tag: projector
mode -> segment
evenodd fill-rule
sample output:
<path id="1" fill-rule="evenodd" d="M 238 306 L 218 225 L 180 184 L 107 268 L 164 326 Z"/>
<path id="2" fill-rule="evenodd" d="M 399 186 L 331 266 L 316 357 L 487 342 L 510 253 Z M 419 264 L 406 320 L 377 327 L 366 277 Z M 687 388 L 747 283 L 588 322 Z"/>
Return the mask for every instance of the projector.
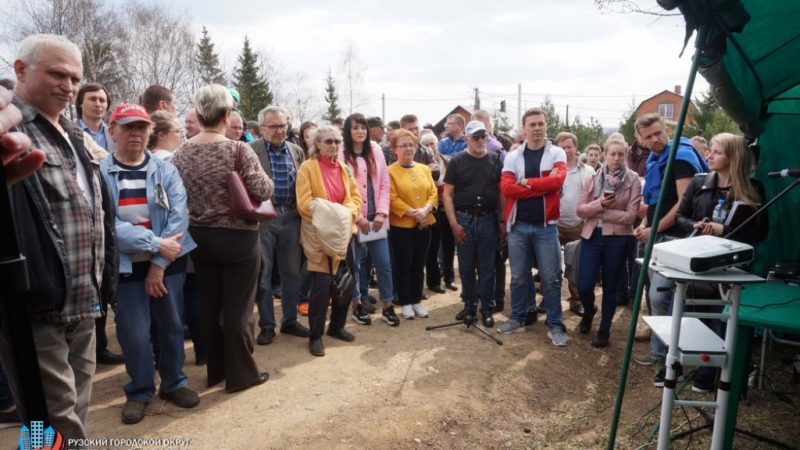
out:
<path id="1" fill-rule="evenodd" d="M 754 250 L 752 246 L 742 243 L 718 237 L 704 235 L 654 244 L 651 259 L 653 264 L 692 274 L 700 274 L 748 264 L 754 259 Z"/>

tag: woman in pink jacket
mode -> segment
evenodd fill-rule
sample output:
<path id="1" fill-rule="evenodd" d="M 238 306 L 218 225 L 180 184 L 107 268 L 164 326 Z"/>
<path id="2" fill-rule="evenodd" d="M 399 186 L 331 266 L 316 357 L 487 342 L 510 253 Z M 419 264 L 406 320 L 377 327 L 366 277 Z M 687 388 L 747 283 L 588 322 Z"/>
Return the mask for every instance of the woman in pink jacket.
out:
<path id="1" fill-rule="evenodd" d="M 602 273 L 603 293 L 601 322 L 597 333 L 591 342 L 593 347 L 606 347 L 609 341 L 610 329 L 616 306 L 617 290 L 619 268 L 625 260 L 633 231 L 632 225 L 637 215 L 641 198 L 641 184 L 637 174 L 625 166 L 627 145 L 623 139 L 611 139 L 606 143 L 605 154 L 605 162 L 593 177 L 584 182 L 577 210 L 578 216 L 584 218 L 578 268 L 578 288 L 581 301 L 585 311 L 579 326 L 579 331 L 583 334 L 588 334 L 591 330 L 593 318 L 597 311 L 594 290 L 598 275 Z"/>
<path id="2" fill-rule="evenodd" d="M 389 228 L 388 214 L 389 210 L 390 183 L 384 156 L 380 148 L 369 140 L 369 129 L 365 116 L 359 113 L 354 113 L 345 120 L 343 131 L 343 139 L 344 145 L 340 157 L 350 169 L 356 181 L 362 200 L 361 213 L 355 223 L 361 233 L 377 232 Z M 369 325 L 372 321 L 363 304 L 368 298 L 369 266 L 361 263 L 362 252 L 367 251 L 371 262 L 376 270 L 379 294 L 383 309 L 381 318 L 391 326 L 398 326 L 400 322 L 392 306 L 393 288 L 392 272 L 388 241 L 385 233 L 382 238 L 355 245 L 355 271 L 357 275 L 357 282 L 353 294 L 353 317 L 356 322 L 363 325 Z"/>

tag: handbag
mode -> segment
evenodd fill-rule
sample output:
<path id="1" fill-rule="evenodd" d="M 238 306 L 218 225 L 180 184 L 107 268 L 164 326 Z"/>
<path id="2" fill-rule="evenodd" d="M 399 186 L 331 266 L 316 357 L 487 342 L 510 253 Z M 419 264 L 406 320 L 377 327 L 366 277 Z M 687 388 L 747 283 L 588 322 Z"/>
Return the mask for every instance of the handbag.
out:
<path id="1" fill-rule="evenodd" d="M 332 269 L 332 258 L 328 255 L 329 270 L 331 277 L 331 298 L 334 307 L 340 307 L 350 304 L 355 286 L 355 279 L 351 273 L 346 260 L 341 262 L 335 274 Z"/>
<path id="2" fill-rule="evenodd" d="M 237 141 L 237 145 L 234 168 L 226 177 L 227 186 L 229 201 L 229 215 L 232 217 L 251 221 L 260 222 L 276 218 L 276 212 L 270 199 L 262 202 L 253 201 L 249 194 L 245 185 L 241 171 L 241 157 L 243 145 L 241 141 Z"/>

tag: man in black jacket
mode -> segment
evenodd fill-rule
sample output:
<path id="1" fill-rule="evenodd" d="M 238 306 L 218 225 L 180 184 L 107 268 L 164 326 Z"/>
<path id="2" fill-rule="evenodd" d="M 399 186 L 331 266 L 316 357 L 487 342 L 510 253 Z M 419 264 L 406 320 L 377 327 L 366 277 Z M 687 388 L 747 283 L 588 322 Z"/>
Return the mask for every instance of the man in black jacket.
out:
<path id="1" fill-rule="evenodd" d="M 116 245 L 113 206 L 100 173 L 83 144 L 83 132 L 62 114 L 77 93 L 82 74 L 81 51 L 64 37 L 52 35 L 32 35 L 20 42 L 14 67 L 18 81 L 13 102 L 22 114 L 22 119 L 15 129 L 30 138 L 33 147 L 45 153 L 45 162 L 41 170 L 10 187 L 11 206 L 21 252 L 27 257 L 30 277 L 30 289 L 24 297 L 33 334 L 40 377 L 51 425 L 67 439 L 86 438 L 85 425 L 95 367 L 95 318 L 99 316 L 101 300 L 115 297 L 116 263 Z M 19 374 L 9 373 L 9 380 L 24 423 L 36 418 L 28 416 L 19 383 Z M 4 333 L 0 339 L 0 354 L 4 367 L 13 366 L 13 344 L 6 333 L 8 328 L 3 326 Z"/>

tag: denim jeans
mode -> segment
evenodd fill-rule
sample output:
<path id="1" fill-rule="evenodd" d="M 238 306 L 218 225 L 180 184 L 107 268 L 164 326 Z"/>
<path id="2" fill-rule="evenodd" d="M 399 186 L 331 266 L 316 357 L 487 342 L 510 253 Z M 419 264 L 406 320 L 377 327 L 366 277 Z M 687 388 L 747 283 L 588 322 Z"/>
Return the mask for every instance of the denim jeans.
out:
<path id="1" fill-rule="evenodd" d="M 495 213 L 487 214 L 477 219 L 477 237 L 474 228 L 474 218 L 472 214 L 456 212 L 457 222 L 463 227 L 466 234 L 466 242 L 462 245 L 457 245 L 457 254 L 459 266 L 459 274 L 462 285 L 462 300 L 467 307 L 477 307 L 479 292 L 481 304 L 480 313 L 485 316 L 492 315 L 495 305 L 495 260 L 498 242 L 498 221 Z M 478 284 L 476 291 L 476 269 Z"/>
<path id="2" fill-rule="evenodd" d="M 296 210 L 276 207 L 277 217 L 262 225 L 261 233 L 262 261 L 257 302 L 259 317 L 258 327 L 262 329 L 272 329 L 276 327 L 273 296 L 272 274 L 275 253 L 281 256 L 278 266 L 281 282 L 282 325 L 297 321 L 297 305 L 300 291 L 301 279 L 300 271 L 302 250 L 299 242 L 301 225 L 300 218 Z"/>
<path id="3" fill-rule="evenodd" d="M 561 294 L 561 254 L 556 225 L 533 225 L 528 223 L 516 221 L 508 235 L 508 249 L 511 272 L 511 301 L 512 307 L 511 318 L 523 322 L 535 293 L 531 269 L 534 256 L 537 263 L 543 291 L 543 301 L 547 314 L 546 324 L 550 328 L 558 327 L 565 329 L 562 319 Z"/>
<path id="4" fill-rule="evenodd" d="M 602 228 L 595 228 L 590 239 L 582 239 L 580 248 L 578 280 L 578 289 L 580 298 L 587 315 L 595 308 L 595 286 L 598 274 L 602 271 L 603 293 L 601 319 L 598 331 L 609 332 L 616 307 L 619 277 L 616 270 L 624 261 L 627 255 L 630 240 L 630 236 L 602 236 Z"/>
<path id="5" fill-rule="evenodd" d="M 651 315 L 656 316 L 662 316 L 671 315 L 673 303 L 675 282 L 665 278 L 657 273 L 652 269 L 648 269 L 650 280 L 649 294 L 651 310 Z M 663 342 L 657 337 L 655 333 L 651 334 L 651 354 L 663 361 L 665 361 L 668 349 L 667 344 Z"/>
<path id="6" fill-rule="evenodd" d="M 358 243 L 357 240 L 353 243 L 355 272 L 357 275 L 357 282 L 353 294 L 353 299 L 359 299 L 364 302 L 368 297 L 370 265 L 364 263 L 370 260 L 376 271 L 377 280 L 380 300 L 387 301 L 391 301 L 393 294 L 392 268 L 390 259 L 388 238 L 380 239 L 364 243 L 365 244 Z M 368 260 L 361 256 L 366 252 L 370 255 Z"/>
<path id="7" fill-rule="evenodd" d="M 127 400 L 146 402 L 150 400 L 155 391 L 154 375 L 155 371 L 152 351 L 149 337 L 151 316 L 155 319 L 160 349 L 159 360 L 160 390 L 167 393 L 173 392 L 188 385 L 187 377 L 182 371 L 184 360 L 184 334 L 181 315 L 183 297 L 182 292 L 185 273 L 165 276 L 163 282 L 168 292 L 166 296 L 157 298 L 146 295 L 144 281 L 120 282 L 118 290 L 118 298 L 116 319 L 117 337 L 123 354 L 126 370 L 132 380 L 124 388 Z"/>

